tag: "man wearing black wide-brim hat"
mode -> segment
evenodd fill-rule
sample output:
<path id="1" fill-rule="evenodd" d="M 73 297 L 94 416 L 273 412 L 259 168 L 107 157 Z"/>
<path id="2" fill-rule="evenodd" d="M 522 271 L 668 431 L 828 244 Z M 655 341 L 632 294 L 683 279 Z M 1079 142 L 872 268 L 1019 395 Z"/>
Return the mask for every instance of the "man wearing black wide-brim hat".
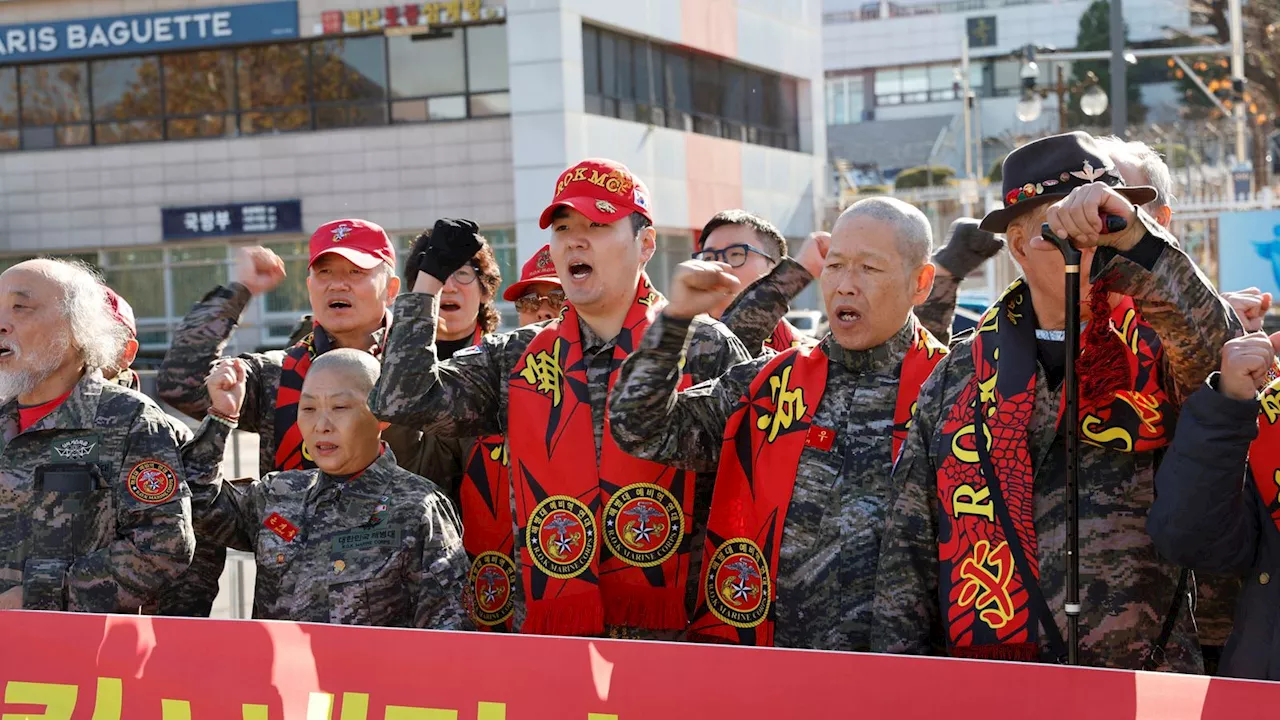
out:
<path id="1" fill-rule="evenodd" d="M 1238 320 L 1165 229 L 1137 207 L 1155 197 L 1151 187 L 1124 187 L 1112 160 L 1089 135 L 1078 132 L 1041 139 L 1016 150 L 1004 161 L 1004 206 L 983 218 L 982 229 L 1006 234 L 1010 251 L 1023 272 L 985 315 L 977 332 L 957 344 L 922 388 L 914 421 L 892 482 L 900 491 L 886 528 L 877 582 L 873 649 L 884 651 L 1047 662 L 1065 659 L 1066 463 L 1060 417 L 1065 358 L 1064 256 L 1040 235 L 1043 222 L 1082 250 L 1082 352 L 1079 359 L 1080 405 L 1080 662 L 1092 666 L 1201 672 L 1203 667 L 1178 567 L 1160 560 L 1145 530 L 1145 516 L 1154 496 L 1152 467 L 1158 450 L 1170 441 L 1179 403 L 1217 367 L 1216 347 L 1239 332 Z M 1123 218 L 1126 229 L 1104 235 L 1106 215 Z"/>

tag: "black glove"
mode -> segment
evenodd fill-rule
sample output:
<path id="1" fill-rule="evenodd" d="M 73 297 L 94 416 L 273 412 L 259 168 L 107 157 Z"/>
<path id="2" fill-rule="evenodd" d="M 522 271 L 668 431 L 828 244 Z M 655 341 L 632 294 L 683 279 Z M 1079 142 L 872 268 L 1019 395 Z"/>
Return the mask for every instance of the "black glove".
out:
<path id="1" fill-rule="evenodd" d="M 934 253 L 933 261 L 948 271 L 954 277 L 963 279 L 996 254 L 1004 247 L 1004 242 L 997 235 L 979 229 L 979 221 L 969 218 L 961 218 L 952 223 L 946 245 Z"/>
<path id="2" fill-rule="evenodd" d="M 478 233 L 478 226 L 469 220 L 461 219 L 441 219 L 436 222 L 431 232 L 430 239 L 425 249 L 415 254 L 419 271 L 423 272 L 445 283 L 454 272 L 465 265 L 482 248 L 482 241 Z"/>

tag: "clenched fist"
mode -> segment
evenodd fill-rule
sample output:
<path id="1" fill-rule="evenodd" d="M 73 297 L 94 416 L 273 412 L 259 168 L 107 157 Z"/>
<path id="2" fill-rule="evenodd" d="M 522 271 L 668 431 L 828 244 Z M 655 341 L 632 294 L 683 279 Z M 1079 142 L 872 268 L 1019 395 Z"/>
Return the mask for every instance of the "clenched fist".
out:
<path id="1" fill-rule="evenodd" d="M 726 297 L 737 293 L 742 283 L 729 272 L 730 266 L 724 263 L 696 260 L 679 263 L 673 275 L 668 305 L 663 313 L 674 318 L 690 319 L 699 314 L 707 313 L 722 304 Z"/>
<path id="2" fill-rule="evenodd" d="M 1048 207 L 1046 221 L 1052 231 L 1060 238 L 1070 238 L 1076 248 L 1081 249 L 1100 246 L 1109 246 L 1124 252 L 1134 247 L 1146 233 L 1146 229 L 1137 219 L 1137 211 L 1133 203 L 1120 194 L 1113 187 L 1101 182 L 1094 182 L 1074 189 L 1067 196 Z M 1104 234 L 1103 215 L 1118 216 L 1128 223 L 1125 229 L 1116 233 Z M 1049 244 L 1042 237 L 1032 242 Z"/>
<path id="3" fill-rule="evenodd" d="M 236 358 L 224 358 L 217 362 L 207 378 L 206 383 L 211 402 L 212 409 L 227 417 L 238 417 L 246 392 L 246 372 L 243 360 Z"/>
<path id="4" fill-rule="evenodd" d="M 1270 336 L 1260 332 L 1255 332 L 1226 342 L 1223 348 L 1218 388 L 1222 394 L 1232 399 L 1244 401 L 1256 398 L 1258 390 L 1266 385 L 1268 374 L 1275 359 L 1276 350 L 1280 347 L 1280 333 Z"/>
<path id="5" fill-rule="evenodd" d="M 1246 332 L 1256 332 L 1262 330 L 1264 318 L 1271 306 L 1273 298 L 1270 293 L 1264 293 L 1256 287 L 1251 287 L 1243 290 L 1222 293 L 1222 297 L 1233 307 L 1241 321 Z"/>
<path id="6" fill-rule="evenodd" d="M 794 259 L 811 274 L 814 278 L 818 278 L 821 274 L 831 242 L 831 236 L 829 232 L 817 231 L 810 234 Z"/>
<path id="7" fill-rule="evenodd" d="M 269 292 L 277 287 L 286 275 L 284 263 L 277 254 L 263 247 L 241 248 L 237 255 L 236 281 L 245 286 L 255 296 Z"/>

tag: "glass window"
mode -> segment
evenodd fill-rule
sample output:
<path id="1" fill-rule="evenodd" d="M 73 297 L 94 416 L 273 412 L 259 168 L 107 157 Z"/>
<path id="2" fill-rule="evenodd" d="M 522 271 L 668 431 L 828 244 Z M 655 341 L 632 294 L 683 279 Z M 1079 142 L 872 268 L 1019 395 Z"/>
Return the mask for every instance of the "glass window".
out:
<path id="1" fill-rule="evenodd" d="M 849 122 L 853 123 L 862 122 L 864 118 L 865 108 L 865 87 L 866 83 L 864 75 L 859 74 L 847 77 L 847 96 L 849 107 Z"/>
<path id="2" fill-rule="evenodd" d="M 726 119 L 740 123 L 746 121 L 746 74 L 744 68 L 725 62 L 722 66 L 721 81 L 721 104 L 720 111 Z"/>
<path id="3" fill-rule="evenodd" d="M 507 44 L 505 24 L 466 28 L 467 62 L 469 88 L 471 92 L 480 92 L 509 89 Z"/>
<path id="4" fill-rule="evenodd" d="M 589 96 L 600 94 L 599 41 L 599 31 L 590 27 L 583 27 L 583 56 L 584 78 L 584 93 Z"/>
<path id="5" fill-rule="evenodd" d="M 695 112 L 710 115 L 720 115 L 721 95 L 719 64 L 715 58 L 704 55 L 699 55 L 694 58 L 693 69 L 693 100 Z"/>
<path id="6" fill-rule="evenodd" d="M 231 51 L 203 51 L 199 52 L 167 54 L 161 56 L 164 76 L 165 113 L 169 116 L 167 131 L 169 139 L 227 136 L 235 135 L 234 116 L 221 114 L 234 111 L 234 57 Z"/>
<path id="7" fill-rule="evenodd" d="M 510 228 L 482 229 L 481 233 L 486 239 L 492 248 L 500 270 L 502 282 L 497 294 L 498 298 L 514 282 L 519 279 L 520 274 L 514 230 Z"/>
<path id="8" fill-rule="evenodd" d="M 227 247 L 216 246 L 214 247 L 193 247 L 170 250 L 170 274 L 172 293 L 172 311 L 174 315 L 184 315 L 199 301 L 212 285 L 226 283 L 228 278 Z"/>
<path id="9" fill-rule="evenodd" d="M 899 104 L 903 101 L 901 97 L 902 89 L 902 73 L 900 68 L 884 68 L 875 71 L 875 92 L 877 105 L 888 105 Z"/>
<path id="10" fill-rule="evenodd" d="M 111 251 L 104 253 L 103 273 L 106 283 L 122 295 L 133 308 L 135 315 L 140 318 L 163 318 L 167 316 L 165 300 L 164 265 L 163 250 L 144 250 Z M 208 282 L 203 284 L 207 290 Z"/>
<path id="11" fill-rule="evenodd" d="M 510 94 L 505 92 L 469 96 L 470 117 L 481 117 L 509 115 L 511 111 Z"/>
<path id="12" fill-rule="evenodd" d="M 1016 94 L 1020 92 L 1021 84 L 1020 74 L 1021 62 L 1016 60 L 1000 60 L 993 63 L 993 82 L 995 95 L 1003 95 Z"/>
<path id="13" fill-rule="evenodd" d="M 381 101 L 386 99 L 386 64 L 384 38 L 368 37 L 323 40 L 312 43 L 311 68 L 315 101 L 320 102 L 347 101 Z"/>
<path id="14" fill-rule="evenodd" d="M 387 45 L 390 58 L 392 97 L 404 98 L 465 93 L 466 89 L 463 34 L 460 30 L 455 30 L 415 36 L 399 36 L 387 38 Z"/>
<path id="15" fill-rule="evenodd" d="M 617 70 L 617 37 L 612 33 L 600 32 L 600 73 L 601 95 L 607 98 L 618 98 Z"/>
<path id="16" fill-rule="evenodd" d="M 685 112 L 691 112 L 693 108 L 691 88 L 690 65 L 688 57 L 682 54 L 670 51 L 666 55 L 665 69 L 667 96 L 666 106 Z"/>
<path id="17" fill-rule="evenodd" d="M 265 296 L 265 310 L 269 313 L 281 312 L 298 313 L 310 311 L 310 303 L 305 281 L 308 274 L 308 243 L 304 241 L 267 244 L 267 248 L 273 250 L 284 261 L 286 276 L 279 286 Z"/>
<path id="18" fill-rule="evenodd" d="M 248 134 L 300 130 L 310 127 L 309 93 L 307 84 L 308 66 L 307 43 L 293 43 L 247 47 L 237 50 L 237 62 L 241 132 Z"/>
<path id="19" fill-rule="evenodd" d="M 747 121 L 749 125 L 756 127 L 763 126 L 765 119 L 765 101 L 764 76 L 759 72 L 746 71 L 746 86 L 747 90 L 746 97 Z"/>
<path id="20" fill-rule="evenodd" d="M 634 85 L 637 98 L 641 104 L 650 105 L 662 105 L 665 97 L 664 77 L 661 71 L 662 61 L 662 50 L 649 43 L 636 41 L 634 51 Z"/>
<path id="21" fill-rule="evenodd" d="M 68 62 L 25 66 L 20 69 L 20 80 L 22 92 L 22 121 L 24 125 L 54 125 L 89 122 L 88 72 L 84 62 Z"/>
<path id="22" fill-rule="evenodd" d="M 928 78 L 929 96 L 931 100 L 951 100 L 957 97 L 955 89 L 956 81 L 956 67 L 943 64 L 927 66 Z"/>
<path id="23" fill-rule="evenodd" d="M 161 114 L 160 64 L 157 56 L 145 56 L 92 62 L 90 66 L 93 91 L 94 116 L 96 121 L 113 120 L 117 122 L 98 122 L 95 127 L 97 144 L 108 144 L 162 139 Z"/>
<path id="24" fill-rule="evenodd" d="M 637 115 L 635 86 L 634 82 L 633 57 L 635 43 L 629 38 L 619 35 L 616 39 L 616 71 L 617 93 L 619 100 L 618 117 L 627 120 L 635 120 Z"/>
<path id="25" fill-rule="evenodd" d="M 18 108 L 17 67 L 0 67 L 0 151 L 18 149 L 20 145 L 20 136 L 17 129 L 19 125 Z"/>
<path id="26" fill-rule="evenodd" d="M 841 77 L 826 80 L 827 123 L 831 125 L 841 125 L 849 123 L 847 93 L 848 85 L 847 78 Z"/>
<path id="27" fill-rule="evenodd" d="M 927 68 L 923 67 L 909 67 L 902 70 L 902 82 L 903 102 L 907 103 L 928 102 L 929 82 Z"/>

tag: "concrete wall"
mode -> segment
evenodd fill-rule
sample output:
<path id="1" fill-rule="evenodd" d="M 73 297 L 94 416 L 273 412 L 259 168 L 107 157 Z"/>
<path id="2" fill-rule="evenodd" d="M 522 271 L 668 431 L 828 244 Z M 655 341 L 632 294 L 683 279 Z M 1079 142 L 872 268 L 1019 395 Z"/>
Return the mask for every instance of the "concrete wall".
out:
<path id="1" fill-rule="evenodd" d="M 0 249 L 50 251 L 157 243 L 161 241 L 161 207 L 301 198 L 306 228 L 343 216 L 369 217 L 390 230 L 412 230 L 430 226 L 438 217 L 468 217 L 483 225 L 509 224 L 514 217 L 510 120 L 499 118 L 450 123 L 311 132 L 284 135 L 22 152 L 0 155 L 0 189 L 4 211 L 0 215 Z"/>
<path id="2" fill-rule="evenodd" d="M 512 127 L 517 235 L 521 257 L 527 257 L 545 242 L 546 233 L 537 228 L 537 218 L 552 196 L 555 180 L 563 170 L 584 157 L 605 156 L 624 162 L 651 187 L 657 225 L 669 228 L 699 228 L 716 210 L 741 205 L 772 218 L 791 236 L 813 230 L 824 185 L 825 140 L 820 53 L 820 7 L 817 0 L 788 0 L 787 4 L 758 0 L 643 0 L 624 3 L 586 0 L 511 0 L 508 4 L 508 50 L 512 82 Z M 591 22 L 733 58 L 745 63 L 803 78 L 800 115 L 802 143 L 813 152 L 796 153 L 584 114 L 581 25 L 584 18 Z"/>

